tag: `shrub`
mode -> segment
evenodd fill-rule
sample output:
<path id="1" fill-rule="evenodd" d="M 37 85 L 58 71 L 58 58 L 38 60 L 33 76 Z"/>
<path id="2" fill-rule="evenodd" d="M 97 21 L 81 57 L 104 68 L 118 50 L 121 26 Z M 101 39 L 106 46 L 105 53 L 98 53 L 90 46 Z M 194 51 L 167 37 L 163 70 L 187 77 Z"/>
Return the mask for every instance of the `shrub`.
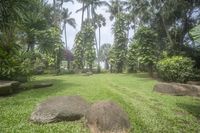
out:
<path id="1" fill-rule="evenodd" d="M 15 52 L 11 53 L 6 53 L 5 51 L 1 51 L 1 48 L 0 51 L 0 80 L 16 80 L 22 82 L 26 82 L 30 77 L 32 73 L 31 65 L 31 61 L 29 57 L 30 57 L 29 53 L 26 53 L 20 52 L 16 50 Z"/>
<path id="2" fill-rule="evenodd" d="M 161 60 L 157 63 L 157 68 L 158 74 L 160 78 L 166 81 L 177 82 L 185 82 L 191 79 L 192 79 L 194 63 L 190 58 L 179 56 L 174 56 L 170 58 L 165 58 Z"/>
<path id="3" fill-rule="evenodd" d="M 34 69 L 33 67 L 34 74 L 39 75 L 44 73 L 45 65 L 42 61 L 41 59 L 36 59 L 34 63 Z"/>

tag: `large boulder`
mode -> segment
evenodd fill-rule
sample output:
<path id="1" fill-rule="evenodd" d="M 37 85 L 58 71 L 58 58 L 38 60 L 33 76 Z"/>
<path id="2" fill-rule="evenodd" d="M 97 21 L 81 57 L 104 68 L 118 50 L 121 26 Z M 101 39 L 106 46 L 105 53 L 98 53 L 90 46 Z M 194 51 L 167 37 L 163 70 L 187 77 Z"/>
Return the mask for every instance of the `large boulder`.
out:
<path id="1" fill-rule="evenodd" d="M 92 105 L 86 115 L 87 125 L 92 133 L 127 133 L 130 128 L 130 125 L 127 114 L 116 104 L 112 102 L 108 101 L 100 101 L 102 102 L 98 102 Z"/>
<path id="2" fill-rule="evenodd" d="M 200 86 L 186 84 L 174 83 L 158 83 L 155 85 L 153 90 L 161 93 L 165 93 L 178 96 L 200 96 Z"/>
<path id="3" fill-rule="evenodd" d="M 20 83 L 17 81 L 0 81 L 0 96 L 4 95 L 8 95 L 13 93 L 14 92 L 18 90 Z"/>
<path id="4" fill-rule="evenodd" d="M 63 121 L 73 121 L 81 119 L 83 117 L 90 106 L 82 97 L 78 96 L 57 96 L 59 97 L 54 97 L 49 99 L 38 105 L 36 109 L 31 115 L 30 119 L 32 122 L 39 123 L 47 123 Z"/>

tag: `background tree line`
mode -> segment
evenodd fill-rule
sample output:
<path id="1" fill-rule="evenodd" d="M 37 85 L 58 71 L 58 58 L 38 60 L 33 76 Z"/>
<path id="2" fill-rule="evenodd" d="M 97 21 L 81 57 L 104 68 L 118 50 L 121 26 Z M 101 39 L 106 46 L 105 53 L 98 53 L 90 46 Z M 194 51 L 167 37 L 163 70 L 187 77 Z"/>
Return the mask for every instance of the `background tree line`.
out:
<path id="1" fill-rule="evenodd" d="M 74 58 L 68 60 L 68 69 L 76 72 L 91 71 L 100 72 L 100 62 L 105 62 L 105 69 L 118 73 L 127 72 L 148 72 L 152 77 L 155 71 L 161 77 L 168 80 L 175 79 L 170 75 L 179 75 L 180 71 L 182 79 L 178 81 L 183 82 L 189 79 L 198 79 L 200 64 L 200 52 L 199 48 L 200 38 L 199 30 L 200 18 L 200 2 L 197 0 L 114 0 L 107 1 L 99 0 L 76 0 L 83 5 L 77 12 L 81 12 L 81 27 L 75 38 L 73 50 L 71 52 Z M 67 41 L 67 36 L 68 32 L 66 26 L 67 24 L 76 28 L 75 19 L 71 18 L 71 13 L 68 9 L 63 7 L 64 2 L 74 2 L 71 0 L 53 0 L 53 4 L 48 4 L 48 1 L 42 0 L 23 0 L 19 1 L 15 0 L 1 0 L 0 5 L 0 70 L 1 79 L 16 79 L 22 77 L 29 77 L 36 69 L 39 74 L 41 68 L 52 68 L 57 74 L 61 73 L 60 68 L 63 57 L 69 51 Z M 106 20 L 103 14 L 99 14 L 96 10 L 102 6 L 106 7 L 110 15 L 110 20 L 114 23 L 111 31 L 114 36 L 114 44 L 101 44 L 101 28 L 106 25 Z M 63 32 L 65 36 L 65 45 L 60 38 Z M 129 35 L 130 30 L 135 31 L 130 40 Z M 179 71 L 185 68 L 189 68 L 191 70 Z M 170 72 L 165 71 L 170 69 Z"/>

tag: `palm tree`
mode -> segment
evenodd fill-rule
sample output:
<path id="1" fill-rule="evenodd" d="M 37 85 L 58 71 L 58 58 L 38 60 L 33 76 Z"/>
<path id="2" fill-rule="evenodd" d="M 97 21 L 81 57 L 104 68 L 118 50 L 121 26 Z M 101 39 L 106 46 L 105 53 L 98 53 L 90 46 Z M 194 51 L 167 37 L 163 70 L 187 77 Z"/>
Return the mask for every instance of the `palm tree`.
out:
<path id="1" fill-rule="evenodd" d="M 95 27 L 95 16 L 97 15 L 95 11 L 97 8 L 105 5 L 108 6 L 108 3 L 106 1 L 96 0 L 79 0 L 85 3 L 82 7 L 83 8 L 78 9 L 76 12 L 82 11 L 82 14 L 84 14 L 84 11 L 87 10 L 87 19 L 92 19 L 92 22 Z M 96 32 L 95 31 L 95 36 L 94 40 L 95 38 L 95 43 L 96 47 L 97 55 L 99 55 L 98 51 L 99 52 L 97 40 L 96 36 Z M 98 62 L 98 68 L 100 68 L 100 62 L 98 57 L 97 56 Z M 82 17 L 82 21 L 83 23 L 83 19 Z"/>
<path id="2" fill-rule="evenodd" d="M 92 20 L 93 19 L 96 13 L 95 11 L 97 8 L 105 5 L 108 6 L 108 3 L 106 1 L 96 0 L 79 0 L 77 1 L 83 3 L 82 8 L 78 9 L 76 12 L 82 11 L 82 16 L 84 15 L 84 11 L 87 10 L 87 17 L 89 20 L 92 16 Z M 83 21 L 83 17 L 82 18 L 82 23 Z"/>
<path id="3" fill-rule="evenodd" d="M 82 8 L 76 11 L 76 13 L 80 11 L 82 11 L 81 24 L 81 30 L 83 26 L 84 17 L 85 7 L 84 9 L 86 0 L 76 0 L 80 3 L 82 3 Z"/>
<path id="4" fill-rule="evenodd" d="M 105 69 L 108 70 L 109 68 L 109 62 L 108 64 L 109 60 L 108 62 L 109 57 L 109 53 L 111 49 L 111 44 L 107 43 L 105 44 L 103 44 L 100 48 L 99 54 L 100 60 L 104 62 L 105 64 Z"/>
<path id="5" fill-rule="evenodd" d="M 70 15 L 73 13 L 68 11 L 70 10 L 64 8 L 62 12 L 62 16 L 63 24 L 62 32 L 64 29 L 65 36 L 65 40 L 66 50 L 67 48 L 67 37 L 66 24 L 68 24 L 74 28 L 76 28 L 76 23 L 74 18 L 70 18 Z"/>
<path id="6" fill-rule="evenodd" d="M 99 36 L 99 42 L 98 46 L 99 44 L 98 49 L 100 49 L 101 43 L 101 27 L 106 25 L 106 21 L 105 16 L 104 18 L 102 14 L 96 14 L 94 18 L 95 23 L 95 27 L 98 28 Z"/>
<path id="7" fill-rule="evenodd" d="M 66 3 L 69 2 L 74 3 L 74 1 L 72 0 L 56 0 L 62 2 L 60 4 L 61 10 L 63 5 L 66 1 Z"/>
<path id="8" fill-rule="evenodd" d="M 106 20 L 103 16 L 102 14 L 97 15 L 99 14 L 95 14 L 94 18 L 93 19 L 95 24 L 95 28 L 98 28 L 99 34 L 99 44 L 97 44 L 97 41 L 96 36 L 95 34 L 96 48 L 97 54 L 98 68 L 99 73 L 100 71 L 100 64 L 99 53 L 101 42 L 101 27 L 106 25 Z"/>
<path id="9" fill-rule="evenodd" d="M 22 22 L 24 18 L 24 14 L 27 7 L 30 3 L 30 1 L 28 0 L 1 0 L 0 5 L 0 27 L 1 39 L 0 43 L 2 48 L 4 48 L 5 51 L 9 52 L 12 46 L 8 46 L 16 43 L 12 42 L 14 41 L 14 36 L 15 36 L 14 32 L 16 28 L 19 23 L 23 23 Z"/>
<path id="10" fill-rule="evenodd" d="M 109 4 L 107 4 L 108 8 L 107 13 L 108 11 L 111 15 L 110 14 L 110 19 L 111 21 L 116 17 L 118 13 L 122 12 L 122 11 L 126 9 L 123 8 L 124 6 L 130 4 L 126 1 L 120 0 L 111 0 Z"/>

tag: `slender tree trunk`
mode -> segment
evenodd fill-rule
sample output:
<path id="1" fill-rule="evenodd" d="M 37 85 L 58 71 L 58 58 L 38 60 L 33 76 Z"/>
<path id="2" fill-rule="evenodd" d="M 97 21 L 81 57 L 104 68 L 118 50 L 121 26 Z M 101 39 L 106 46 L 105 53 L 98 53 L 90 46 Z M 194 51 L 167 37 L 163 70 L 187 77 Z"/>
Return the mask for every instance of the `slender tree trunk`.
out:
<path id="1" fill-rule="evenodd" d="M 165 23 L 165 21 L 162 15 L 160 13 L 160 15 L 164 29 L 166 33 L 166 34 L 171 46 L 174 46 L 174 44 L 170 35 L 170 33 L 169 33 Z"/>
<path id="2" fill-rule="evenodd" d="M 95 32 L 95 41 L 96 49 L 97 57 L 98 69 L 97 67 L 98 70 L 96 71 L 100 72 L 100 65 L 99 52 L 100 47 L 99 47 L 98 46 L 97 40 L 96 31 Z M 95 14 L 93 6 L 91 6 L 91 13 L 93 26 L 95 26 L 94 14 Z M 99 45 L 100 46 L 100 43 Z"/>
<path id="3" fill-rule="evenodd" d="M 64 27 L 65 35 L 65 44 L 67 50 L 67 38 L 66 27 L 66 23 Z"/>
<path id="4" fill-rule="evenodd" d="M 59 4 L 61 11 L 63 6 L 64 0 L 61 0 L 61 4 L 60 5 Z"/>
<path id="5" fill-rule="evenodd" d="M 108 70 L 109 70 L 109 66 L 108 59 L 106 59 L 105 62 L 105 69 Z"/>
<path id="6" fill-rule="evenodd" d="M 82 9 L 83 7 L 82 12 L 81 25 L 81 30 L 83 26 L 84 14 L 84 7 L 85 3 L 83 1 L 82 7 Z"/>
<path id="7" fill-rule="evenodd" d="M 87 19 L 90 19 L 90 7 L 91 6 L 87 7 Z"/>
<path id="8" fill-rule="evenodd" d="M 99 54 L 101 42 L 101 37 L 100 30 L 100 26 L 99 28 L 99 45 L 97 50 L 98 52 L 97 51 L 98 55 L 97 54 L 98 62 L 98 72 L 100 72 L 100 59 Z"/>
<path id="9" fill-rule="evenodd" d="M 127 35 L 127 44 L 126 42 L 128 48 L 129 37 L 129 33 L 130 27 L 129 29 L 129 25 L 128 23 Z"/>
<path id="10" fill-rule="evenodd" d="M 165 20 L 161 13 L 159 15 L 161 18 L 162 23 L 166 34 L 171 46 L 173 47 L 174 45 L 173 41 L 170 35 L 170 33 L 169 33 L 165 23 Z M 163 2 L 160 0 L 160 4 L 161 3 Z"/>
<path id="11" fill-rule="evenodd" d="M 85 10 L 84 5 L 85 7 L 85 4 L 83 0 L 82 7 L 82 12 L 81 25 L 81 31 L 83 27 L 84 16 Z M 82 57 L 82 61 L 83 63 L 81 67 L 83 67 L 79 69 L 83 70 L 84 69 L 85 63 L 84 57 Z"/>
<path id="12" fill-rule="evenodd" d="M 58 51 L 56 53 L 56 74 L 59 75 L 60 73 L 60 69 L 61 59 L 60 58 L 61 48 L 59 47 Z"/>
<path id="13" fill-rule="evenodd" d="M 67 69 L 70 70 L 70 60 L 68 60 L 67 63 Z"/>
<path id="14" fill-rule="evenodd" d="M 65 43 L 66 47 L 65 45 L 66 49 L 66 53 L 68 48 L 67 38 L 66 27 L 66 23 L 64 27 L 65 35 Z M 67 58 L 67 68 L 69 71 L 70 67 L 70 59 Z"/>
<path id="15" fill-rule="evenodd" d="M 148 65 L 148 69 L 150 77 L 153 77 L 153 63 L 151 63 Z"/>
<path id="16" fill-rule="evenodd" d="M 53 0 L 53 5 L 55 11 L 56 4 L 56 0 Z"/>
<path id="17" fill-rule="evenodd" d="M 102 27 L 99 27 L 99 49 L 100 51 L 101 41 L 101 29 L 100 28 Z"/>
<path id="18" fill-rule="evenodd" d="M 92 5 L 92 18 L 93 26 L 95 26 L 94 13 L 94 9 Z M 96 31 L 95 33 L 95 44 L 96 42 L 97 55 L 98 55 L 99 50 L 97 42 Z"/>

